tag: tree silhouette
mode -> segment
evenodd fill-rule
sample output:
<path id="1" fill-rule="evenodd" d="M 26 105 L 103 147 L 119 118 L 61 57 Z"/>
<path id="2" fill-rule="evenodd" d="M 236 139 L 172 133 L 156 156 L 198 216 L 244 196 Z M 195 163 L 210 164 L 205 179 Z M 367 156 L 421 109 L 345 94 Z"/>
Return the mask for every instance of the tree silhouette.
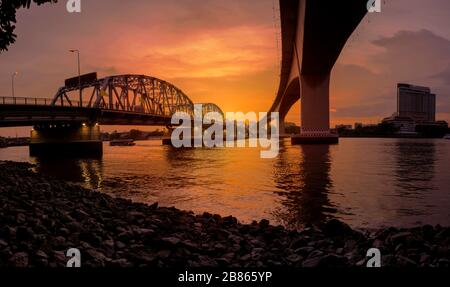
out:
<path id="1" fill-rule="evenodd" d="M 58 0 L 0 0 L 0 52 L 8 50 L 8 46 L 15 42 L 16 37 L 18 37 L 14 34 L 16 19 L 16 11 L 21 7 L 29 9 L 32 2 L 36 3 L 37 5 L 41 5 L 50 2 L 56 3 Z"/>

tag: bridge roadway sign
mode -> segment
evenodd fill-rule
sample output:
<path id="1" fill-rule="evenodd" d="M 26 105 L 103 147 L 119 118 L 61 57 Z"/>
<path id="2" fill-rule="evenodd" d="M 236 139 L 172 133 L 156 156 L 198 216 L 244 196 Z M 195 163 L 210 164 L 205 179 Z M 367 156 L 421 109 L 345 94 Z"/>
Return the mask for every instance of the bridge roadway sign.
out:
<path id="1" fill-rule="evenodd" d="M 81 85 L 87 85 L 91 84 L 96 81 L 97 81 L 97 73 L 95 72 L 93 73 L 85 74 L 80 76 L 79 78 L 78 76 L 76 77 L 70 78 L 65 80 L 65 86 L 68 88 L 76 88 L 80 86 Z"/>

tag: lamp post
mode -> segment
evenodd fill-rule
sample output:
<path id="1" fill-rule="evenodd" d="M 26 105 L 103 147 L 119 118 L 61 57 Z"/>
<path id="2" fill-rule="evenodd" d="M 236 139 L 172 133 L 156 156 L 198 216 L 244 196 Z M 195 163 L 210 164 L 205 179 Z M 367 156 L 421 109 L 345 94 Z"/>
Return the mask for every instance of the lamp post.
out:
<path id="1" fill-rule="evenodd" d="M 79 89 L 79 106 L 82 107 L 82 97 L 81 80 L 81 75 L 80 58 L 80 51 L 77 49 L 73 49 L 68 51 L 72 53 L 77 53 L 78 65 L 78 71 Z"/>
<path id="2" fill-rule="evenodd" d="M 12 96 L 15 102 L 15 77 L 19 74 L 17 71 L 13 73 L 12 76 Z"/>

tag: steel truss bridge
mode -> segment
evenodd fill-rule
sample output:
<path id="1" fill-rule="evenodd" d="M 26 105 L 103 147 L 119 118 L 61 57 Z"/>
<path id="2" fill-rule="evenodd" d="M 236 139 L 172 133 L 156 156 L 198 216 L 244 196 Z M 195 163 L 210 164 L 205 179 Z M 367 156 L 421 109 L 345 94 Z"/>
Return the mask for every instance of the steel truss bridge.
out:
<path id="1" fill-rule="evenodd" d="M 192 116 L 194 112 L 194 103 L 184 92 L 170 83 L 153 77 L 142 75 L 117 75 L 82 83 L 81 86 L 60 87 L 53 99 L 35 98 L 22 98 L 0 97 L 0 127 L 29 126 L 58 123 L 85 123 L 105 125 L 137 125 L 170 126 L 172 115 L 177 112 L 185 112 Z M 212 103 L 204 103 L 203 108 L 203 114 L 210 112 L 217 112 L 223 116 L 222 110 L 216 105 Z"/>

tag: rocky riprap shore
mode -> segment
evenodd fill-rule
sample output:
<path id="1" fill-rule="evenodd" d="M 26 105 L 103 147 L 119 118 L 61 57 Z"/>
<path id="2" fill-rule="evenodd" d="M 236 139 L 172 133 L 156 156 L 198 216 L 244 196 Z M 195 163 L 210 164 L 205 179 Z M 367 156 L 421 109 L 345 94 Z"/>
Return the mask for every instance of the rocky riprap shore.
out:
<path id="1" fill-rule="evenodd" d="M 305 267 L 328 266 L 365 266 L 366 253 L 369 248 L 374 247 L 381 249 L 383 266 L 426 266 L 449 267 L 450 228 L 425 226 L 409 229 L 388 228 L 376 231 L 356 231 L 338 220 L 331 220 L 320 228 L 308 227 L 298 231 L 287 230 L 280 226 L 272 226 L 265 220 L 251 224 L 240 224 L 235 217 L 223 217 L 206 213 L 199 215 L 175 209 L 137 203 L 81 188 L 77 185 L 47 178 L 31 171 L 32 166 L 24 163 L 0 162 L 0 266 L 14 266 L 18 267 L 35 266 L 64 267 L 68 259 L 65 254 L 69 248 L 78 248 L 81 252 L 82 267 L 113 266 L 123 267 L 142 266 L 176 267 L 219 266 L 242 267 L 286 266 Z"/>

